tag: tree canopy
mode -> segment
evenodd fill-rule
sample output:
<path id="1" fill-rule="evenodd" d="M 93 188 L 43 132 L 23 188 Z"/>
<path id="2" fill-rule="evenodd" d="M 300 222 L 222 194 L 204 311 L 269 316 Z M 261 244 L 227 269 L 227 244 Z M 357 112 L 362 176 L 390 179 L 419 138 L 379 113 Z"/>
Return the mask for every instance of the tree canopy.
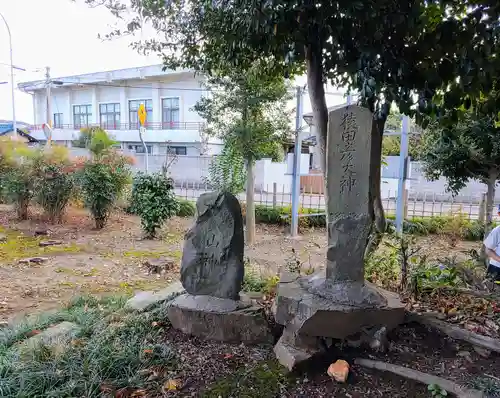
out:
<path id="1" fill-rule="evenodd" d="M 133 0 L 129 9 L 119 0 L 86 0 L 89 4 L 104 3 L 117 15 L 125 10 L 134 12 L 124 31 L 132 34 L 148 23 L 158 34 L 154 38 L 136 43 L 136 49 L 161 53 L 166 66 L 193 68 L 208 74 L 219 73 L 234 69 L 246 70 L 257 60 L 265 59 L 273 67 L 266 72 L 286 77 L 306 70 L 308 88 L 322 161 L 322 169 L 326 168 L 326 146 L 328 115 L 324 86 L 326 82 L 356 90 L 360 94 L 359 102 L 375 113 L 372 125 L 371 181 L 370 193 L 378 231 L 384 231 L 385 225 L 380 196 L 380 166 L 384 125 L 393 102 L 403 114 L 416 115 L 419 123 L 426 121 L 421 115 L 429 115 L 456 123 L 461 112 L 481 103 L 481 93 L 489 93 L 494 87 L 494 79 L 500 66 L 499 27 L 500 8 L 493 0 L 382 0 L 374 2 L 355 0 L 306 0 L 286 1 L 224 0 L 216 1 L 194 0 Z M 107 37 L 113 37 L 125 33 L 118 28 Z"/>
<path id="2" fill-rule="evenodd" d="M 238 175 L 242 171 L 242 165 L 246 163 L 246 194 L 246 214 L 247 242 L 252 243 L 255 235 L 254 180 L 253 170 L 256 161 L 267 157 L 277 161 L 283 159 L 283 144 L 291 134 L 290 116 L 291 112 L 287 107 L 287 100 L 290 99 L 289 89 L 283 77 L 265 73 L 267 63 L 263 61 L 256 62 L 243 74 L 237 69 L 225 71 L 224 75 L 209 77 L 206 86 L 211 91 L 209 95 L 200 99 L 194 108 L 207 122 L 206 134 L 221 138 L 224 144 L 224 150 L 213 162 L 209 170 L 212 181 L 220 188 L 234 192 L 241 187 L 244 176 Z"/>
<path id="3" fill-rule="evenodd" d="M 443 176 L 447 181 L 447 187 L 452 193 L 457 194 L 472 179 L 478 180 L 487 185 L 487 223 L 491 223 L 491 219 L 496 183 L 500 177 L 500 129 L 497 125 L 494 115 L 481 115 L 471 111 L 458 123 L 452 127 L 443 127 L 439 125 L 434 125 L 424 134 L 422 158 L 424 165 L 424 171 L 429 179 L 436 180 Z"/>

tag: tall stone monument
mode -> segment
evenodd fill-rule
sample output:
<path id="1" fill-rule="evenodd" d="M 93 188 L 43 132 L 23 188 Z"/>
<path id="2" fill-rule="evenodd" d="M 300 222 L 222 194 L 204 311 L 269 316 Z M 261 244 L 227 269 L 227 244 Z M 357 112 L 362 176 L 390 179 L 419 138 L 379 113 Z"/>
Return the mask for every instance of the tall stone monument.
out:
<path id="1" fill-rule="evenodd" d="M 298 363 L 308 358 L 318 350 L 318 338 L 345 339 L 367 329 L 381 328 L 390 329 L 402 322 L 404 315 L 404 307 L 396 295 L 378 288 L 364 280 L 364 254 L 373 220 L 373 213 L 370 202 L 371 125 L 373 116 L 368 109 L 356 106 L 347 106 L 330 112 L 328 127 L 326 173 L 328 245 L 327 251 L 326 270 L 305 277 L 295 274 L 282 275 L 275 304 L 276 322 L 285 326 L 283 335 L 274 349 L 281 363 L 291 369 Z"/>
<path id="2" fill-rule="evenodd" d="M 168 317 L 174 327 L 188 334 L 221 341 L 253 343 L 270 342 L 272 337 L 263 309 L 240 293 L 244 276 L 243 256 L 244 252 L 244 241 L 243 222 L 240 205 L 236 197 L 229 193 L 212 192 L 201 195 L 197 202 L 197 217 L 195 223 L 186 234 L 181 265 L 181 282 L 187 293 L 177 297 L 168 305 Z"/>

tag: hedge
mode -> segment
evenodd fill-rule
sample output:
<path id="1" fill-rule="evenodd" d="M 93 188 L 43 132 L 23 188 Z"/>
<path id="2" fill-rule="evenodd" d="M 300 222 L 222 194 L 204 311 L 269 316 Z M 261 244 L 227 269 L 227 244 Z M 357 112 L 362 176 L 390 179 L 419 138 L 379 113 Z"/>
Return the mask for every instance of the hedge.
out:
<path id="1" fill-rule="evenodd" d="M 444 234 L 458 233 L 462 239 L 473 241 L 482 240 L 484 236 L 484 226 L 477 221 L 473 221 L 466 219 L 460 215 L 454 216 L 412 217 L 414 218 L 404 221 L 403 228 L 404 232 L 415 235 Z M 291 207 L 269 207 L 261 205 L 256 205 L 256 222 L 260 223 L 278 225 L 289 225 L 291 218 Z M 326 227 L 326 219 L 324 214 L 310 216 L 299 218 L 299 226 L 303 228 L 312 227 Z M 395 215 L 387 215 L 387 232 L 393 232 L 395 228 Z M 320 209 L 300 208 L 298 214 L 317 214 L 322 212 Z"/>

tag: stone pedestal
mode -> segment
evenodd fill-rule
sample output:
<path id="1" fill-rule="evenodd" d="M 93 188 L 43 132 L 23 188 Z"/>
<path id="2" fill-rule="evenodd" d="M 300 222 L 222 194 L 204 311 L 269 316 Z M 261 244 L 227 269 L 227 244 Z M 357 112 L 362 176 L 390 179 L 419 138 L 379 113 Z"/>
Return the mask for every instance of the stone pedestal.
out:
<path id="1" fill-rule="evenodd" d="M 168 309 L 168 317 L 174 328 L 178 329 L 187 334 L 209 339 L 228 342 L 252 344 L 265 343 L 273 343 L 273 338 L 267 320 L 262 307 L 253 304 L 251 300 L 242 295 L 238 301 L 210 296 L 183 294 L 171 302 Z"/>
<path id="2" fill-rule="evenodd" d="M 345 284 L 329 285 L 328 297 L 323 290 L 315 291 L 313 287 L 325 276 L 318 274 L 307 277 L 301 277 L 297 274 L 286 273 L 282 276 L 278 289 L 274 310 L 277 323 L 285 326 L 284 332 L 275 349 L 279 362 L 291 370 L 299 363 L 306 360 L 316 353 L 321 349 L 318 338 L 327 338 L 343 340 L 355 335 L 364 330 L 367 335 L 384 327 L 387 332 L 403 322 L 405 313 L 403 305 L 396 294 L 381 289 L 367 282 L 362 286 L 351 286 L 346 289 Z M 350 304 L 345 298 L 351 296 L 355 298 Z"/>

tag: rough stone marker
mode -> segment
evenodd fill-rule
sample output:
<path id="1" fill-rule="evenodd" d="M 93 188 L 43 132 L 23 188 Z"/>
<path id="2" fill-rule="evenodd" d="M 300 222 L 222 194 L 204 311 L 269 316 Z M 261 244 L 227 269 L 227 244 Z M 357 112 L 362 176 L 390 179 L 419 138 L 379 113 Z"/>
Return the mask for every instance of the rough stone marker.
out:
<path id="1" fill-rule="evenodd" d="M 217 193 L 213 192 L 201 195 L 197 202 L 197 218 L 194 224 L 186 234 L 181 265 L 181 282 L 187 293 L 179 296 L 171 302 L 168 308 L 168 317 L 174 327 L 188 334 L 221 341 L 253 343 L 268 342 L 273 340 L 262 308 L 240 293 L 244 275 L 244 240 L 243 223 L 240 204 L 234 195 L 227 193 Z"/>
<path id="2" fill-rule="evenodd" d="M 328 129 L 326 173 L 328 240 L 326 270 L 306 277 L 295 274 L 285 274 L 281 276 L 275 306 L 275 316 L 278 323 L 285 326 L 284 332 L 275 348 L 275 352 L 280 362 L 290 369 L 319 351 L 319 339 L 347 339 L 362 333 L 369 336 L 377 336 L 377 330 L 390 330 L 403 321 L 404 307 L 396 295 L 378 288 L 364 280 L 364 254 L 373 221 L 373 214 L 370 196 L 371 127 L 373 115 L 368 109 L 356 106 L 347 106 L 330 112 Z"/>

